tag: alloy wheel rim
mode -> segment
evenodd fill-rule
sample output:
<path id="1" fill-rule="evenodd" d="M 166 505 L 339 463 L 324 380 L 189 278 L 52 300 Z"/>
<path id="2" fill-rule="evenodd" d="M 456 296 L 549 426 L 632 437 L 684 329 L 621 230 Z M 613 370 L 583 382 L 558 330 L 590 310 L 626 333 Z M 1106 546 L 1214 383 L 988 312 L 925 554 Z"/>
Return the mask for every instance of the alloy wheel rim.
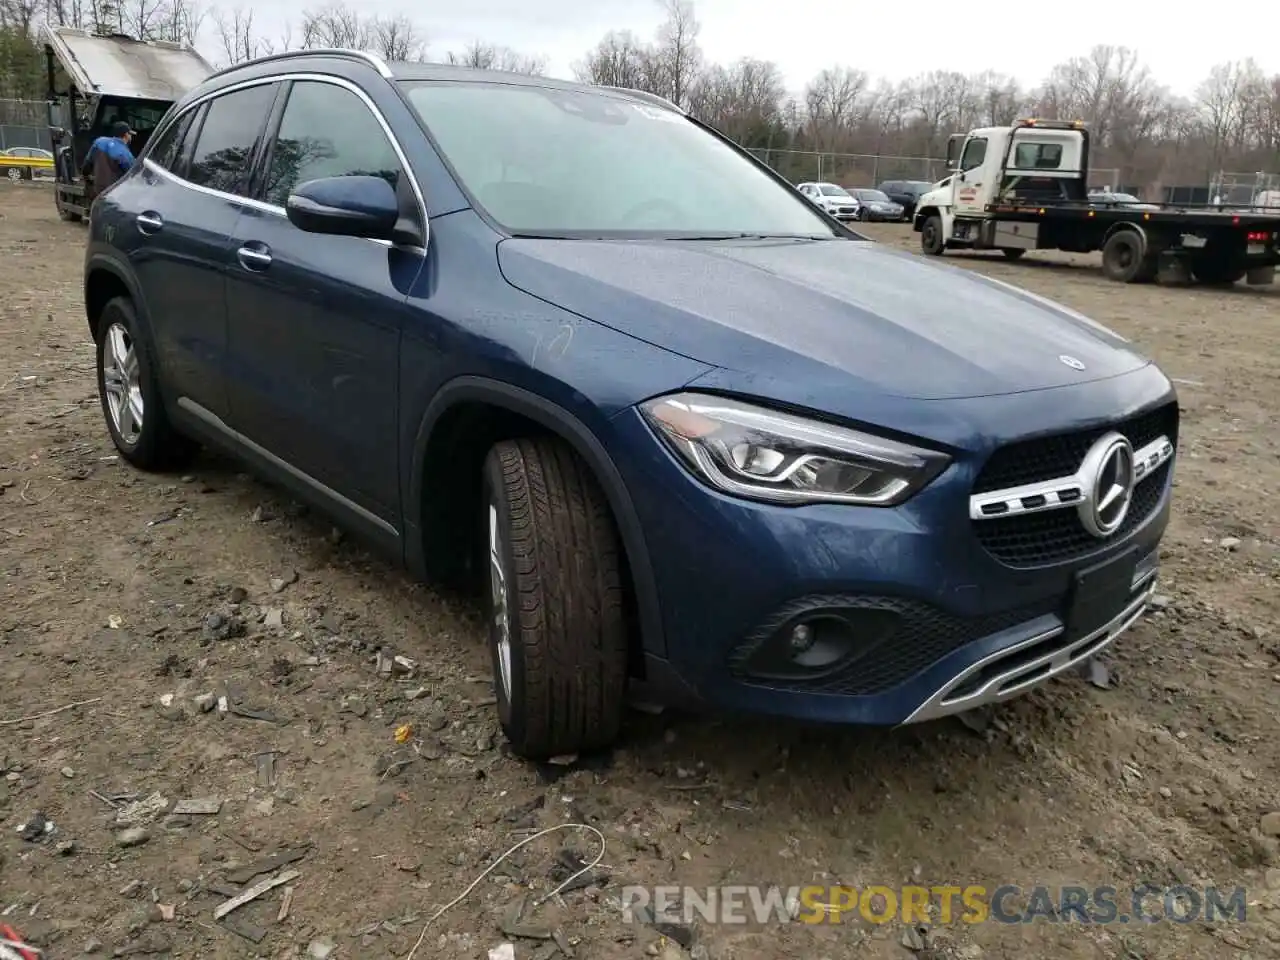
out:
<path id="1" fill-rule="evenodd" d="M 145 412 L 140 379 L 140 366 L 135 344 L 128 330 L 120 323 L 114 323 L 107 329 L 103 363 L 103 383 L 113 427 L 122 441 L 131 446 L 137 443 L 143 427 Z"/>
<path id="2" fill-rule="evenodd" d="M 501 536 L 497 507 L 490 503 L 489 510 L 489 568 L 490 574 L 492 627 L 496 632 L 496 641 L 499 681 L 503 697 L 509 703 L 511 698 L 512 682 L 512 644 Z"/>

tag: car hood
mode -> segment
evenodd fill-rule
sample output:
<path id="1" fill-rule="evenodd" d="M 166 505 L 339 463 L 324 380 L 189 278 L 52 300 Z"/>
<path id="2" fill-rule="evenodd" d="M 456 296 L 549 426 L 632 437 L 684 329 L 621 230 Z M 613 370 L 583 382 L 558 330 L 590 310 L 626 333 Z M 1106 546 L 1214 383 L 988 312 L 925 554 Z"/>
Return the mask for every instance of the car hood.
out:
<path id="1" fill-rule="evenodd" d="M 1118 336 L 1076 312 L 1002 282 L 863 241 L 788 240 L 681 241 L 509 239 L 498 244 L 499 265 L 508 282 L 531 295 L 684 356 L 730 370 L 780 377 L 816 378 L 841 389 L 923 399 L 987 396 L 1058 387 L 1121 375 L 1149 363 Z"/>

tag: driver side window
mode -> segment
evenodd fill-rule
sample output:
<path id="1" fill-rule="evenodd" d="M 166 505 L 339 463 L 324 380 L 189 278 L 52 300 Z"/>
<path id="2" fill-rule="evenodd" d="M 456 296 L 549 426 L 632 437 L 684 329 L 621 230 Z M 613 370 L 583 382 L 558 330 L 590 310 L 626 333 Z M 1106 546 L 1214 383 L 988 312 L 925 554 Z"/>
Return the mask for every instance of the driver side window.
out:
<path id="1" fill-rule="evenodd" d="M 298 184 L 317 179 L 356 175 L 381 176 L 396 188 L 401 172 L 399 160 L 382 126 L 362 99 L 344 87 L 320 81 L 295 81 L 291 88 L 271 153 L 264 192 L 266 202 L 283 207 L 289 195 Z"/>
<path id="2" fill-rule="evenodd" d="M 987 139 L 970 139 L 965 145 L 960 162 L 960 170 L 966 171 L 976 168 L 984 162 L 987 149 Z"/>

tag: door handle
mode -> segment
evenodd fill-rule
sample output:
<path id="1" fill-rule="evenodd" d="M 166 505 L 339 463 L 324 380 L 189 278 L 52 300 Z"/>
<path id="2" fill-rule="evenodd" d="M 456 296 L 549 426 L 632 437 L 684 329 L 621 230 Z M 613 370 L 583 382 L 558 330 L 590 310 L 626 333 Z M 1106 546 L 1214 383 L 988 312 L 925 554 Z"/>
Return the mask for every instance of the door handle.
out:
<path id="1" fill-rule="evenodd" d="M 151 235 L 161 230 L 163 226 L 163 221 L 157 213 L 149 211 L 138 215 L 134 220 L 140 232 L 144 235 Z"/>
<path id="2" fill-rule="evenodd" d="M 259 271 L 266 269 L 272 263 L 272 259 L 265 245 L 259 244 L 252 246 L 247 244 L 237 249 L 237 256 L 240 263 L 246 270 Z"/>

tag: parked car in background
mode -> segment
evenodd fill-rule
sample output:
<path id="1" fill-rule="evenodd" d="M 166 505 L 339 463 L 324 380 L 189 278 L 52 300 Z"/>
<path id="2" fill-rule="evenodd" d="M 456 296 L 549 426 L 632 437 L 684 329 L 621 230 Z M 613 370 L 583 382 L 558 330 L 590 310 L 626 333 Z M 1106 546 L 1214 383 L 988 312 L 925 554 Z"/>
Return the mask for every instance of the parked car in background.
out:
<path id="1" fill-rule="evenodd" d="M 33 180 L 37 172 L 52 175 L 54 171 L 54 156 L 51 151 L 32 147 L 15 147 L 0 152 L 0 169 L 9 180 Z"/>
<path id="2" fill-rule="evenodd" d="M 838 219 L 845 221 L 858 219 L 859 203 L 846 189 L 835 184 L 806 182 L 798 185 L 798 189 L 816 205 Z"/>
<path id="3" fill-rule="evenodd" d="M 1103 190 L 1105 191 L 1091 191 L 1088 195 L 1089 202 L 1100 203 L 1133 209 L 1155 210 L 1162 209 L 1158 204 L 1147 203 L 1132 194 Z"/>
<path id="4" fill-rule="evenodd" d="M 892 200 L 881 190 L 866 188 L 851 188 L 850 192 L 859 203 L 858 219 L 865 221 L 901 221 L 904 216 L 904 209 L 903 205 Z"/>
<path id="5" fill-rule="evenodd" d="M 903 206 L 903 218 L 907 220 L 913 219 L 919 197 L 928 192 L 933 186 L 931 182 L 911 180 L 894 180 L 881 183 L 877 188 L 891 200 Z"/>

